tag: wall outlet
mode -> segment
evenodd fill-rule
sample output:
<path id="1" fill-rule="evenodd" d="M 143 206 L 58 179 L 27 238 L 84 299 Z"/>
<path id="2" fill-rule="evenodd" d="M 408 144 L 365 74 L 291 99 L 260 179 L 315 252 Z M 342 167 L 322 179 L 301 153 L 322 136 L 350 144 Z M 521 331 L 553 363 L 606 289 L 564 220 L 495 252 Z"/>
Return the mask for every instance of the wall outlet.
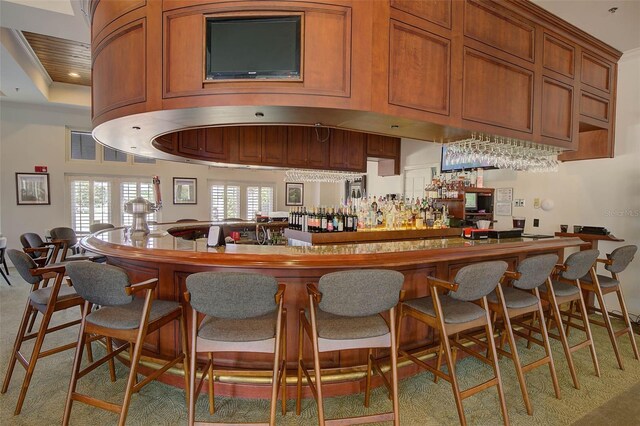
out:
<path id="1" fill-rule="evenodd" d="M 534 219 L 533 222 L 533 227 L 539 227 L 539 219 Z"/>
<path id="2" fill-rule="evenodd" d="M 523 207 L 525 206 L 525 202 L 524 199 L 518 199 L 514 200 L 514 206 L 517 207 Z"/>

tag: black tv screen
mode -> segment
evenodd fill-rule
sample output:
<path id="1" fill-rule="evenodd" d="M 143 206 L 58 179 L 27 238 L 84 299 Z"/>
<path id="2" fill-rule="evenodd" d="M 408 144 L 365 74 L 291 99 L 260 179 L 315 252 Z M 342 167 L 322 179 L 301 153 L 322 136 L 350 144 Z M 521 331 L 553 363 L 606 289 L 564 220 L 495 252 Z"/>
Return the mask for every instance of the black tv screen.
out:
<path id="1" fill-rule="evenodd" d="M 301 16 L 295 16 L 274 17 L 226 18 L 207 18 L 206 65 L 206 79 L 296 79 L 300 77 L 300 64 Z"/>

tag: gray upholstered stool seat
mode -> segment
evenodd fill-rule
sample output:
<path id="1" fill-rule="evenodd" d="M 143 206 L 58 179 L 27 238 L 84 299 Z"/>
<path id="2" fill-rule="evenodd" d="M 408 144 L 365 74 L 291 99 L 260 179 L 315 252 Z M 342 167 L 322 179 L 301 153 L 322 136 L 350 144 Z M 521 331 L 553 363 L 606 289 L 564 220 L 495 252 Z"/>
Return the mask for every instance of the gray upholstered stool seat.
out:
<path id="1" fill-rule="evenodd" d="M 455 299 L 447 295 L 441 295 L 440 300 L 444 316 L 445 323 L 455 324 L 468 322 L 478 319 L 485 315 L 485 310 L 473 303 Z M 432 297 L 430 296 L 406 301 L 404 305 L 409 306 L 423 313 L 434 317 L 436 316 Z"/>
<path id="2" fill-rule="evenodd" d="M 567 283 L 554 280 L 552 280 L 553 289 L 556 296 L 562 297 L 567 296 L 571 296 L 577 294 L 579 291 L 578 287 Z M 545 284 L 539 287 L 540 291 L 546 293 L 547 289 Z"/>
<path id="3" fill-rule="evenodd" d="M 207 316 L 204 318 L 198 330 L 198 337 L 209 340 L 231 342 L 248 342 L 272 339 L 276 336 L 277 310 L 260 316 L 249 318 L 222 318 Z"/>
<path id="4" fill-rule="evenodd" d="M 601 288 L 608 288 L 613 287 L 620 284 L 620 281 L 609 276 L 597 274 L 597 277 Z M 584 281 L 589 283 L 593 282 L 590 274 L 586 274 L 586 275 L 580 278 L 580 281 Z"/>
<path id="5" fill-rule="evenodd" d="M 316 315 L 318 335 L 320 338 L 341 340 L 354 339 L 359 339 L 387 335 L 389 332 L 389 327 L 381 316 L 377 314 L 361 317 L 356 317 L 337 315 L 324 311 L 318 310 Z M 305 315 L 309 318 L 308 309 Z"/>
<path id="6" fill-rule="evenodd" d="M 32 302 L 38 305 L 45 305 L 49 302 L 53 288 L 54 287 L 47 287 L 30 292 L 29 297 Z M 61 301 L 67 299 L 75 297 L 79 297 L 77 293 L 73 287 L 62 285 L 60 288 L 57 298 L 57 301 Z"/>
<path id="7" fill-rule="evenodd" d="M 512 309 L 518 309 L 533 306 L 537 304 L 539 299 L 531 293 L 510 287 L 504 287 L 502 290 L 504 296 L 506 307 Z M 498 303 L 498 299 L 495 291 L 486 296 L 489 303 Z"/>
<path id="8" fill-rule="evenodd" d="M 139 328 L 144 305 L 144 299 L 136 298 L 133 302 L 123 305 L 106 306 L 92 312 L 86 317 L 86 321 L 95 325 L 116 329 L 126 330 Z M 159 300 L 154 300 L 152 304 L 149 316 L 149 322 L 152 322 L 172 312 L 180 307 L 178 302 Z"/>

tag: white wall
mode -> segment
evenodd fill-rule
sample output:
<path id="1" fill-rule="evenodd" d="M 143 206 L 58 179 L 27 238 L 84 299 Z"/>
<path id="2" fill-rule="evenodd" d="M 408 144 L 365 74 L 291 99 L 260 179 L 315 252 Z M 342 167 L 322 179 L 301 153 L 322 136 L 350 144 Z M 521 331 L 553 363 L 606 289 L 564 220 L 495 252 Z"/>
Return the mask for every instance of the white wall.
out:
<path id="1" fill-rule="evenodd" d="M 68 162 L 66 151 L 66 127 L 83 130 L 91 128 L 89 110 L 81 108 L 64 108 L 57 106 L 33 105 L 2 101 L 0 108 L 0 230 L 8 239 L 8 247 L 20 248 L 19 236 L 26 232 L 44 233 L 45 229 L 70 225 L 69 200 L 65 198 L 65 174 L 86 174 L 136 176 L 150 177 L 157 174 L 160 178 L 163 204 L 162 221 L 172 221 L 182 218 L 192 218 L 206 220 L 210 217 L 208 180 L 225 180 L 274 183 L 276 188 L 276 210 L 289 210 L 285 204 L 284 171 L 211 168 L 207 166 L 160 161 L 156 165 L 111 163 Z M 18 206 L 16 202 L 15 172 L 33 172 L 36 165 L 47 165 L 50 176 L 51 206 Z M 339 185 L 329 184 L 305 183 L 304 205 L 333 205 L 338 203 L 343 192 Z M 197 178 L 197 205 L 173 205 L 172 177 L 184 177 Z"/>

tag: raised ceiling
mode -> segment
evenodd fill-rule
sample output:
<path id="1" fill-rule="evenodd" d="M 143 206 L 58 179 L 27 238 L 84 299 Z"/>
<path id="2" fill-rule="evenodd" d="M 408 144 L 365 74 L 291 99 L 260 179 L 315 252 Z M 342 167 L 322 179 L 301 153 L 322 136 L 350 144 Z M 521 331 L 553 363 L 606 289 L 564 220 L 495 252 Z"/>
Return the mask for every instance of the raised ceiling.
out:
<path id="1" fill-rule="evenodd" d="M 22 33 L 43 66 L 53 81 L 58 82 L 87 86 L 91 86 L 91 51 L 90 44 L 86 43 L 49 36 L 23 31 Z"/>

